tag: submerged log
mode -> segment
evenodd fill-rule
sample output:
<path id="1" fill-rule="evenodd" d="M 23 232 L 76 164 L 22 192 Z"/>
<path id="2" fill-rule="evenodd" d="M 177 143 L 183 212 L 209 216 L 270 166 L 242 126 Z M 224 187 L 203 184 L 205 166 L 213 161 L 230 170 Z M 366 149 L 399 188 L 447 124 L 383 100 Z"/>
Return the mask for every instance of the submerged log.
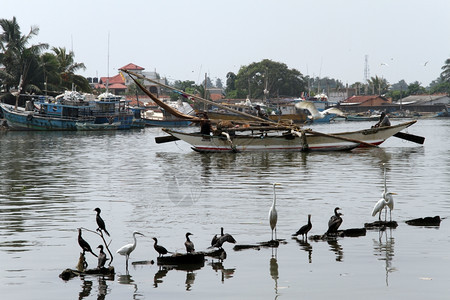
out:
<path id="1" fill-rule="evenodd" d="M 189 253 L 183 254 L 177 253 L 170 256 L 162 256 L 157 258 L 157 265 L 189 265 L 189 264 L 193 265 L 204 264 L 204 254 L 199 252 L 197 253 Z"/>
<path id="2" fill-rule="evenodd" d="M 398 225 L 399 224 L 395 221 L 376 221 L 371 223 L 366 223 L 365 222 L 364 227 L 368 229 L 381 228 L 387 227 L 390 228 L 396 228 Z"/>
<path id="3" fill-rule="evenodd" d="M 233 250 L 238 251 L 249 249 L 261 250 L 260 249 L 261 245 L 235 245 L 233 248 Z"/>
<path id="4" fill-rule="evenodd" d="M 337 238 L 338 237 L 354 237 L 365 236 L 366 234 L 366 228 L 349 228 L 351 229 L 339 230 L 335 233 L 325 233 L 322 235 L 313 235 L 308 238 L 311 240 L 317 241 L 320 240 L 333 240 Z"/>
<path id="5" fill-rule="evenodd" d="M 434 216 L 436 217 L 427 217 L 414 219 L 405 221 L 406 224 L 414 226 L 440 226 L 441 218 L 438 216 Z"/>
<path id="6" fill-rule="evenodd" d="M 113 266 L 111 266 L 107 268 L 93 269 L 88 269 L 84 271 L 81 271 L 69 268 L 63 271 L 59 276 L 62 279 L 66 281 L 74 277 L 86 275 L 102 275 L 113 276 L 115 275 L 115 271 Z"/>

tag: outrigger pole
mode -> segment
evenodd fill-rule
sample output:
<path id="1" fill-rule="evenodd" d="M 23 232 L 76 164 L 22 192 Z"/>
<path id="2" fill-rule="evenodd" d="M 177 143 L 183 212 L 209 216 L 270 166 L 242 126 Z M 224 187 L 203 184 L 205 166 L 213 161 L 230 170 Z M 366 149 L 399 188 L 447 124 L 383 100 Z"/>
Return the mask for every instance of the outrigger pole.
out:
<path id="1" fill-rule="evenodd" d="M 157 103 L 154 98 L 158 99 L 143 87 L 133 76 L 156 84 L 161 86 L 175 91 L 181 94 L 202 102 L 208 104 L 230 111 L 247 117 L 252 119 L 256 121 L 267 123 L 278 124 L 278 123 L 271 120 L 267 120 L 244 112 L 239 111 L 218 103 L 190 94 L 186 93 L 185 92 L 148 78 L 130 71 L 122 69 L 119 70 L 128 74 L 143 91 L 159 105 L 161 105 L 158 103 L 163 101 L 159 100 L 159 98 Z M 163 103 L 166 105 L 168 104 Z"/>

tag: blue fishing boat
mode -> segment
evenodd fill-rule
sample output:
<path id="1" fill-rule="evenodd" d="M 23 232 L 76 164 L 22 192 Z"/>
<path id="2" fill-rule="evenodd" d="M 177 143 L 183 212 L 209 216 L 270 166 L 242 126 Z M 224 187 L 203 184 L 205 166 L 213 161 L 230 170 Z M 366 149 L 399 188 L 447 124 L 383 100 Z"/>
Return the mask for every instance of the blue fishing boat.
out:
<path id="1" fill-rule="evenodd" d="M 46 97 L 40 95 L 35 103 L 28 101 L 25 108 L 17 107 L 3 103 L 0 104 L 1 108 L 11 130 L 37 130 L 41 131 L 56 130 L 77 130 L 76 122 L 93 123 L 95 119 L 92 111 L 93 107 L 88 102 L 71 99 L 54 99 L 49 101 Z"/>

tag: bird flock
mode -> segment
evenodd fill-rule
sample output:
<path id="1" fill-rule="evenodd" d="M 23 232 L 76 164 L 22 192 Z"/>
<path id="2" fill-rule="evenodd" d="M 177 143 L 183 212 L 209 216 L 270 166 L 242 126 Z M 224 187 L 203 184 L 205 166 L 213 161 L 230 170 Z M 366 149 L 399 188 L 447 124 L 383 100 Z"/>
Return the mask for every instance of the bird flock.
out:
<path id="1" fill-rule="evenodd" d="M 381 223 L 381 212 L 385 210 L 385 223 L 387 218 L 387 209 L 390 209 L 390 220 L 392 223 L 392 211 L 394 207 L 393 195 L 397 193 L 388 192 L 386 181 L 386 167 L 383 162 L 384 176 L 384 189 L 382 193 L 382 197 L 374 206 L 372 212 L 372 217 L 377 215 Z M 87 241 L 82 238 L 82 229 L 78 227 L 78 243 L 82 250 L 82 255 L 88 252 L 95 256 L 98 260 L 97 269 L 104 268 L 106 263 L 109 259 L 104 251 L 103 245 L 98 245 L 99 255 L 95 254 Z M 276 229 L 278 218 L 278 214 L 276 208 L 276 187 L 282 185 L 276 182 L 272 184 L 273 186 L 273 197 L 272 204 L 269 210 L 268 220 L 271 230 L 271 241 L 277 241 L 277 233 Z M 324 235 L 333 235 L 337 234 L 339 228 L 343 222 L 341 208 L 335 206 L 334 213 L 330 218 L 328 222 L 328 228 Z M 222 226 L 220 235 L 215 234 L 212 239 L 210 248 L 216 248 L 221 249 L 225 242 L 236 244 L 236 241 L 232 235 L 224 233 L 224 229 Z M 135 230 L 132 235 L 133 237 L 133 243 L 127 244 L 120 248 L 115 252 L 126 257 L 126 267 L 128 271 L 128 261 L 131 253 L 135 250 L 137 243 L 136 235 L 143 236 L 145 235 Z M 94 210 L 96 214 L 97 231 L 103 239 L 103 231 L 109 238 L 111 234 L 107 231 L 105 223 L 101 216 L 101 209 L 97 207 Z M 301 226 L 299 230 L 292 234 L 293 237 L 302 236 L 303 239 L 308 237 L 308 232 L 312 229 L 311 214 L 308 214 L 307 224 Z M 170 253 L 174 253 L 169 251 L 163 246 L 159 244 L 157 237 L 151 237 L 154 241 L 154 249 L 158 254 L 158 258 Z M 195 253 L 195 247 L 193 242 L 190 238 L 193 234 L 188 231 L 185 235 L 186 240 L 184 244 L 186 249 L 187 254 Z"/>

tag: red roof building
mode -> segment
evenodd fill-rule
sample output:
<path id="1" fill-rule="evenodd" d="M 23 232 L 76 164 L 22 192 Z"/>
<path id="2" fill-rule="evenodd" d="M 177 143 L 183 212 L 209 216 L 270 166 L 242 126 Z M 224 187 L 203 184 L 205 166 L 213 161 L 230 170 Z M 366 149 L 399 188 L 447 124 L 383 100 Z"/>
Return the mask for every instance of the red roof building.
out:
<path id="1" fill-rule="evenodd" d="M 391 104 L 391 100 L 382 96 L 378 95 L 359 95 L 357 96 L 355 95 L 340 102 L 340 106 L 358 106 L 363 107 L 380 106 L 388 104 Z"/>

